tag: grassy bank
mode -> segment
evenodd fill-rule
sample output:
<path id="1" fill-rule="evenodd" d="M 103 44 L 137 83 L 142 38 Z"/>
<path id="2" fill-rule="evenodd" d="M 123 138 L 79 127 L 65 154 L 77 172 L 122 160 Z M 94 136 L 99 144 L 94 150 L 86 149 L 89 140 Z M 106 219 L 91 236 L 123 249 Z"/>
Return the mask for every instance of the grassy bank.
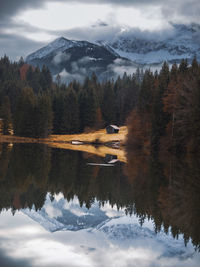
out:
<path id="1" fill-rule="evenodd" d="M 0 135 L 0 142 L 11 142 L 18 143 L 16 142 L 31 143 L 49 143 L 53 142 L 60 143 L 70 143 L 73 141 L 78 141 L 82 142 L 86 144 L 106 144 L 114 142 L 120 142 L 120 145 L 124 145 L 125 143 L 127 132 L 127 128 L 128 127 L 124 126 L 122 128 L 121 126 L 118 134 L 107 134 L 105 129 L 100 130 L 92 132 L 79 134 L 65 135 L 51 135 L 47 138 L 37 138 L 39 139 L 34 138 L 22 137 L 6 135 Z"/>
<path id="2" fill-rule="evenodd" d="M 126 155 L 124 150 L 122 146 L 125 144 L 126 137 L 127 133 L 127 127 L 123 126 L 125 127 L 120 127 L 119 134 L 107 134 L 105 129 L 99 130 L 94 132 L 78 134 L 70 135 L 52 135 L 44 139 L 40 138 L 40 139 L 20 137 L 14 136 L 0 135 L 0 142 L 15 143 L 41 143 L 49 145 L 50 147 L 63 149 L 76 150 L 85 152 L 97 155 L 101 157 L 105 157 L 107 153 L 108 154 L 116 155 L 121 162 L 126 162 Z M 119 148 L 113 148 L 106 145 L 108 145 L 115 142 L 119 142 L 120 146 Z M 72 145 L 71 142 L 74 141 L 79 141 L 84 143 L 80 145 Z M 95 146 L 91 144 L 99 144 L 99 146 Z"/>
<path id="3" fill-rule="evenodd" d="M 74 140 L 77 140 L 86 143 L 91 143 L 104 144 L 113 142 L 117 142 L 119 141 L 122 146 L 125 142 L 125 140 L 127 133 L 127 127 L 125 126 L 122 127 L 121 126 L 118 134 L 107 134 L 105 129 L 100 130 L 92 132 L 79 134 L 67 135 L 51 135 L 48 139 L 50 140 L 48 141 L 59 142 L 70 142 Z"/>

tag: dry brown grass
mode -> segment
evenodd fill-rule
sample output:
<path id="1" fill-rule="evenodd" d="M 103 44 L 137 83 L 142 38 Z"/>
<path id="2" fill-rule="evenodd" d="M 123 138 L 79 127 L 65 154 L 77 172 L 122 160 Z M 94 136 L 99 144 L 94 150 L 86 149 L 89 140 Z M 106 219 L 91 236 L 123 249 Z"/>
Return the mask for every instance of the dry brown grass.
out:
<path id="1" fill-rule="evenodd" d="M 40 139 L 33 138 L 23 137 L 4 135 L 0 135 L 0 142 L 11 142 L 38 143 L 45 142 L 43 143 L 56 142 L 62 143 L 66 142 L 70 142 L 74 140 L 77 140 L 86 143 L 94 143 L 98 141 L 98 143 L 103 144 L 111 142 L 119 141 L 121 144 L 125 144 L 126 136 L 128 131 L 126 126 L 120 127 L 119 134 L 107 134 L 105 129 L 102 129 L 94 132 L 78 134 L 66 135 L 51 135 L 47 138 L 38 138 Z"/>
<path id="2" fill-rule="evenodd" d="M 120 161 L 125 162 L 127 161 L 125 152 L 123 148 L 117 149 L 102 145 L 104 144 L 111 142 L 119 141 L 122 146 L 125 142 L 127 133 L 127 127 L 125 126 L 121 127 L 118 134 L 107 134 L 105 129 L 99 130 L 95 132 L 85 133 L 81 134 L 67 135 L 52 135 L 47 138 L 43 139 L 28 138 L 22 137 L 12 136 L 0 135 L 0 142 L 15 143 L 43 143 L 55 148 L 74 150 L 86 152 L 97 155 L 104 158 L 107 154 L 116 155 Z M 77 145 L 73 145 L 69 142 L 77 140 L 87 144 Z M 101 146 L 96 147 L 88 143 L 94 143 L 98 142 Z"/>
<path id="3" fill-rule="evenodd" d="M 105 129 L 99 130 L 94 132 L 78 134 L 68 135 L 51 135 L 48 139 L 50 140 L 48 141 L 61 142 L 69 142 L 75 140 L 76 140 L 88 143 L 93 143 L 97 141 L 98 141 L 98 143 L 104 144 L 110 142 L 116 141 L 120 141 L 121 144 L 124 144 L 126 136 L 128 131 L 126 126 L 123 126 L 122 128 L 121 126 L 118 134 L 107 134 Z"/>

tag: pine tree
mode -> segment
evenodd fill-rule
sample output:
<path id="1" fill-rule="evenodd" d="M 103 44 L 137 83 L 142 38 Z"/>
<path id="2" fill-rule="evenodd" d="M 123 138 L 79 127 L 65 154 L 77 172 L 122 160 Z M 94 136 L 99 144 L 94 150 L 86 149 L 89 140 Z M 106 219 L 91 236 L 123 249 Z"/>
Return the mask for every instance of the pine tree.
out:
<path id="1" fill-rule="evenodd" d="M 60 74 L 57 74 L 56 79 L 56 83 L 59 88 L 61 84 L 61 78 Z"/>
<path id="2" fill-rule="evenodd" d="M 159 151 L 160 141 L 160 136 L 164 136 L 166 127 L 169 121 L 169 114 L 166 114 L 163 109 L 164 105 L 163 103 L 163 99 L 165 92 L 167 89 L 169 81 L 169 67 L 166 61 L 163 65 L 158 78 L 158 82 L 156 87 L 155 88 L 155 93 L 153 102 L 152 113 L 152 136 L 151 141 L 152 151 L 157 152 Z"/>
<path id="3" fill-rule="evenodd" d="M 11 112 L 10 101 L 8 97 L 9 96 L 5 96 L 3 99 L 1 107 L 1 112 L 0 112 L 2 120 L 3 120 L 3 125 L 2 130 L 3 134 L 7 135 L 10 134 L 11 126 L 11 120 L 12 122 L 11 116 Z"/>
<path id="4" fill-rule="evenodd" d="M 51 132 L 53 126 L 52 124 L 53 120 L 53 116 L 51 102 L 50 95 L 49 97 L 46 93 L 42 93 L 42 94 L 38 96 L 36 100 L 36 104 L 34 112 L 34 125 L 35 123 L 34 132 L 34 136 L 37 137 L 47 137 Z"/>
<path id="5" fill-rule="evenodd" d="M 52 101 L 53 117 L 53 132 L 56 134 L 60 134 L 62 133 L 61 128 L 62 121 L 64 110 L 64 96 L 63 92 L 60 92 L 59 88 L 58 91 L 54 92 L 53 96 L 52 97 Z"/>
<path id="6" fill-rule="evenodd" d="M 68 89 L 66 94 L 64 97 L 64 104 L 62 117 L 61 126 L 62 132 L 68 134 L 77 133 L 79 130 L 79 109 L 78 102 L 76 94 L 71 85 Z"/>
<path id="7" fill-rule="evenodd" d="M 154 86 L 154 78 L 152 73 L 150 70 L 146 70 L 144 76 L 144 77 L 141 84 L 141 88 L 139 92 L 138 103 L 138 107 L 141 113 L 142 112 L 151 112 L 152 104 L 153 100 Z"/>
<path id="8" fill-rule="evenodd" d="M 43 91 L 45 91 L 51 88 L 52 84 L 52 78 L 51 74 L 49 70 L 45 65 L 44 67 L 43 65 L 42 70 L 40 74 L 40 85 Z"/>
<path id="9" fill-rule="evenodd" d="M 36 114 L 34 113 L 35 107 L 35 97 L 32 88 L 28 87 L 24 87 L 26 88 L 23 88 L 20 96 L 17 102 L 16 110 L 15 111 L 13 117 L 13 122 L 14 134 L 20 136 L 30 136 L 28 137 L 34 136 L 35 132 L 35 124 L 34 126 L 35 120 L 34 115 Z"/>
<path id="10" fill-rule="evenodd" d="M 102 111 L 103 118 L 106 124 L 106 125 L 117 122 L 116 121 L 116 105 L 114 92 L 113 87 L 113 85 L 110 81 L 106 83 L 103 90 L 103 94 L 102 109 L 101 107 Z"/>
<path id="11" fill-rule="evenodd" d="M 85 129 L 86 128 L 92 128 L 95 126 L 96 120 L 96 112 L 98 105 L 97 99 L 97 95 L 95 89 L 92 85 L 88 77 L 87 77 L 83 86 L 83 88 L 80 93 L 79 96 L 79 105 L 80 123 L 80 127 L 81 131 Z"/>
<path id="12" fill-rule="evenodd" d="M 179 70 L 180 74 L 184 75 L 184 73 L 186 73 L 188 69 L 188 64 L 187 59 L 182 59 L 182 60 L 179 66 Z"/>

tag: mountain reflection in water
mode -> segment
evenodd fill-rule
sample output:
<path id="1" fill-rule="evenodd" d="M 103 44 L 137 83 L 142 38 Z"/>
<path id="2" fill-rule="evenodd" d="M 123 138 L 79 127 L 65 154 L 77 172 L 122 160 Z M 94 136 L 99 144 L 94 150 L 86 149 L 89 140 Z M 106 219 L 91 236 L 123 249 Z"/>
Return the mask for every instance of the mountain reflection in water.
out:
<path id="1" fill-rule="evenodd" d="M 165 157 L 158 159 L 143 155 L 128 153 L 128 164 L 121 163 L 110 155 L 104 159 L 90 154 L 74 151 L 50 148 L 46 145 L 16 144 L 12 146 L 5 144 L 0 144 L 0 241 L 0 259 L 1 266 L 42 266 L 68 266 L 136 266 L 140 265 L 145 266 L 198 266 L 200 258 L 199 250 L 200 246 L 200 208 L 200 159 L 196 158 L 178 159 L 174 157 Z M 47 254 L 41 252 L 42 246 L 45 252 L 50 249 L 45 242 L 47 238 L 54 248 L 59 250 L 59 255 L 53 259 L 53 255 L 42 263 L 42 257 Z M 30 244 L 21 244 L 19 240 L 25 240 L 26 230 L 31 228 L 38 239 L 29 239 Z M 65 252 L 66 246 L 73 247 L 74 255 L 70 249 L 71 260 L 79 254 L 80 259 L 76 258 L 71 265 L 66 263 Z M 13 251 L 9 253 L 6 244 L 10 243 L 10 239 L 13 245 Z M 33 261 L 31 253 L 38 254 L 39 250 L 41 255 Z M 110 161 L 114 162 L 112 167 L 104 167 Z M 32 249 L 23 254 L 31 243 Z M 98 257 L 101 253 L 105 256 L 104 260 Z M 21 255 L 16 248 L 21 248 Z M 10 217 L 10 209 L 14 216 Z M 85 261 L 80 258 L 84 255 Z M 96 163 L 89 166 L 88 163 Z"/>

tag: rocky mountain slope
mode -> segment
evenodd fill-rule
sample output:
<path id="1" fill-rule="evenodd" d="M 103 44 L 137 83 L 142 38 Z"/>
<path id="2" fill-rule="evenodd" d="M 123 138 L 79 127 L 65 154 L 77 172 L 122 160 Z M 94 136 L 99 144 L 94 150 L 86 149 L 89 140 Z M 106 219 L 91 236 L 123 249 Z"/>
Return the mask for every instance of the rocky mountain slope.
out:
<path id="1" fill-rule="evenodd" d="M 171 24 L 171 28 L 170 31 L 162 32 L 162 34 L 150 32 L 132 31 L 123 31 L 117 34 L 112 40 L 101 40 L 94 43 L 86 41 L 81 41 L 69 40 L 63 37 L 57 39 L 46 46 L 27 56 L 26 61 L 33 65 L 41 67 L 45 64 L 49 67 L 54 77 L 59 73 L 62 79 L 67 82 L 74 79 L 78 79 L 80 82 L 84 80 L 85 76 L 90 75 L 95 72 L 101 81 L 102 80 L 118 77 L 116 76 L 121 75 L 126 71 L 129 74 L 133 73 L 137 67 L 146 68 L 159 69 L 164 61 L 168 61 L 170 65 L 175 62 L 178 63 L 184 58 L 188 58 L 189 64 L 195 56 L 200 60 L 200 25 L 196 24 L 186 25 Z"/>
<path id="2" fill-rule="evenodd" d="M 123 32 L 117 36 L 110 42 L 105 40 L 100 42 L 110 46 L 113 50 L 121 56 L 129 59 L 137 63 L 147 65 L 155 64 L 159 64 L 166 60 L 170 63 L 174 62 L 179 63 L 182 58 L 187 58 L 189 62 L 196 56 L 200 61 L 200 25 L 196 24 L 187 25 L 171 24 L 171 30 L 161 34 L 149 33 L 144 34 L 133 32 Z"/>
<path id="3" fill-rule="evenodd" d="M 113 66 L 118 65 L 122 65 L 133 66 L 134 64 L 128 59 L 124 59 L 119 56 L 112 48 L 101 45 L 95 44 L 85 41 L 75 41 L 66 39 L 63 37 L 61 37 L 44 47 L 28 56 L 26 59 L 27 62 L 32 65 L 41 67 L 46 64 L 54 75 L 60 74 L 62 79 L 66 80 L 70 80 L 77 79 L 81 81 L 87 76 L 91 76 L 94 71 L 100 80 L 105 79 L 114 75 Z"/>

